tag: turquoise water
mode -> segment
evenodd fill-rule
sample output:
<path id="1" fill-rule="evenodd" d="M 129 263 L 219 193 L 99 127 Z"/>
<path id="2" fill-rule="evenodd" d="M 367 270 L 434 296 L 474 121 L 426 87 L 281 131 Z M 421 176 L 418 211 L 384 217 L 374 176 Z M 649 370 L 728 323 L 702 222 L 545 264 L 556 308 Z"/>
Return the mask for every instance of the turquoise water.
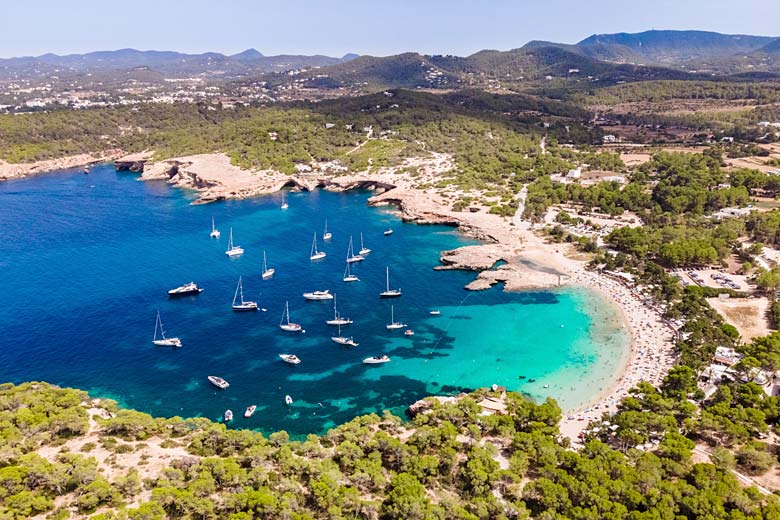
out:
<path id="1" fill-rule="evenodd" d="M 475 293 L 462 289 L 474 273 L 434 270 L 440 251 L 474 243 L 449 227 L 403 224 L 390 209 L 371 208 L 365 203 L 370 193 L 289 193 L 289 210 L 281 212 L 279 196 L 192 206 L 195 195 L 158 182 L 138 182 L 136 176 L 101 165 L 88 176 L 74 170 L 0 184 L 0 288 L 0 381 L 42 380 L 83 389 L 155 415 L 219 417 L 229 407 L 239 416 L 233 424 L 268 431 L 284 429 L 294 434 L 320 432 L 357 415 L 390 409 L 400 414 L 407 405 L 423 396 L 497 384 L 541 398 L 551 394 L 569 407 L 581 403 L 607 385 L 626 355 L 627 338 L 615 309 L 590 292 L 578 289 L 510 294 L 497 289 Z M 324 323 L 332 314 L 332 302 L 304 302 L 302 292 L 328 288 L 337 294 L 341 312 L 356 322 L 342 331 L 360 343 L 358 348 L 341 347 L 329 340 L 336 329 Z M 361 231 L 373 253 L 352 268 L 362 282 L 347 284 L 342 281 L 349 234 L 357 240 Z M 181 337 L 184 347 L 176 350 L 151 345 L 156 309 L 160 310 L 168 335 Z M 230 306 L 239 274 L 244 278 L 244 294 L 268 312 L 233 313 Z M 326 217 L 334 239 L 320 246 L 329 256 L 316 264 L 308 260 L 313 231 L 321 237 Z M 169 301 L 165 291 L 193 279 L 206 290 L 198 296 Z M 277 329 L 287 299 L 293 320 L 303 325 L 306 334 L 288 334 Z M 385 329 L 393 302 L 397 317 L 417 332 L 412 338 Z M 403 288 L 403 297 L 390 301 L 377 298 L 389 265 L 392 286 Z M 234 261 L 224 256 L 230 225 L 245 254 Z M 387 353 L 393 361 L 378 367 L 361 364 L 363 357 Z M 272 280 L 260 280 L 263 249 L 276 273 Z M 232 383 L 227 391 L 216 390 L 205 379 L 215 373 Z M 276 355 L 293 352 L 303 360 L 299 366 L 286 365 Z M 219 240 L 209 239 L 212 215 L 223 235 Z M 239 418 L 248 404 L 259 405 L 253 419 Z M 282 402 L 286 393 L 296 401 L 290 408 Z M 396 233 L 386 238 L 382 232 L 391 225 Z M 442 316 L 429 316 L 431 308 L 441 309 Z"/>

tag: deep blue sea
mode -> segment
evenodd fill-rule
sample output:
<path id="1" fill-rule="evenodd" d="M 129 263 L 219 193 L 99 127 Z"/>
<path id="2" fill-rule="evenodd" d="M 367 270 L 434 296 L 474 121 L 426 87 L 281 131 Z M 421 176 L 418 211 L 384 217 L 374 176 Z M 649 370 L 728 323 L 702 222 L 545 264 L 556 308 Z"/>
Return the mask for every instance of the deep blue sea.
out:
<path id="1" fill-rule="evenodd" d="M 368 192 L 341 194 L 322 191 L 288 194 L 289 210 L 281 211 L 279 196 L 192 206 L 195 195 L 160 182 L 139 182 L 135 174 L 116 172 L 108 165 L 93 168 L 89 176 L 73 170 L 0 183 L 0 381 L 40 380 L 84 389 L 154 415 L 219 418 L 228 407 L 237 415 L 233 425 L 269 431 L 284 429 L 295 435 L 320 432 L 359 415 L 389 409 L 397 413 L 426 395 L 499 384 L 539 399 L 552 394 L 566 407 L 581 404 L 609 382 L 626 356 L 628 339 L 616 309 L 591 292 L 574 288 L 552 292 L 506 293 L 499 288 L 481 292 L 463 290 L 475 273 L 434 270 L 440 251 L 474 243 L 449 227 L 403 224 L 392 209 L 367 206 Z M 340 312 L 356 321 L 341 331 L 361 344 L 355 348 L 341 347 L 329 339 L 337 330 L 324 322 L 333 315 L 332 302 L 305 302 L 301 293 L 322 289 L 337 293 Z M 342 282 L 350 234 L 358 244 L 361 231 L 372 254 L 352 267 L 361 282 Z M 245 297 L 256 301 L 268 312 L 234 313 L 230 305 L 239 276 L 243 276 Z M 185 346 L 176 350 L 151 344 L 158 309 L 169 336 L 180 336 Z M 198 296 L 169 300 L 166 291 L 193 280 L 206 289 Z M 287 299 L 293 321 L 303 324 L 305 334 L 288 334 L 277 328 Z M 416 332 L 412 338 L 386 330 L 392 302 L 396 317 Z M 385 268 L 390 267 L 391 286 L 403 289 L 402 298 L 381 301 L 377 295 L 385 286 Z M 224 255 L 230 226 L 245 255 L 232 260 Z M 314 231 L 327 258 L 314 264 L 308 259 Z M 387 353 L 393 361 L 376 367 L 360 363 L 363 357 Z M 276 273 L 270 281 L 260 279 L 263 249 Z M 208 384 L 207 375 L 220 375 L 231 383 L 223 392 Z M 278 353 L 295 353 L 303 362 L 296 367 L 281 362 Z M 223 235 L 217 240 L 209 238 L 212 216 Z M 259 405 L 251 420 L 240 417 L 248 404 Z M 322 236 L 326 218 L 333 240 L 323 243 Z M 292 407 L 284 404 L 286 393 L 295 399 Z M 390 237 L 382 234 L 389 226 L 395 231 Z M 441 317 L 428 314 L 440 308 Z"/>

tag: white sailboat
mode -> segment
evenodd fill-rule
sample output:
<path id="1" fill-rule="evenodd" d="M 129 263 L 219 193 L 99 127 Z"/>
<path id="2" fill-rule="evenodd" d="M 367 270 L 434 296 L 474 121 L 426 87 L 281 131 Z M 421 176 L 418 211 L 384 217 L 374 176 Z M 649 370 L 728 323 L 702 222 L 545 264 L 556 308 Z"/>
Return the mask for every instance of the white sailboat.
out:
<path id="1" fill-rule="evenodd" d="M 282 191 L 282 200 L 281 209 L 284 210 L 288 209 L 289 206 L 285 199 L 285 193 L 286 192 Z"/>
<path id="2" fill-rule="evenodd" d="M 242 255 L 244 253 L 244 249 L 242 247 L 234 245 L 233 239 L 232 228 L 231 226 L 230 230 L 228 247 L 225 253 L 228 257 L 234 257 Z"/>
<path id="3" fill-rule="evenodd" d="M 220 236 L 220 231 L 216 229 L 215 224 L 214 217 L 212 217 L 212 230 L 210 234 L 210 238 L 219 238 Z"/>
<path id="4" fill-rule="evenodd" d="M 395 330 L 403 328 L 407 326 L 406 324 L 400 322 L 396 322 L 394 318 L 394 306 L 391 306 L 391 322 L 385 326 L 389 330 Z"/>
<path id="5" fill-rule="evenodd" d="M 370 253 L 372 250 L 364 246 L 363 238 L 363 234 L 361 231 L 360 236 L 361 248 L 359 251 L 359 255 L 364 256 Z"/>
<path id="6" fill-rule="evenodd" d="M 245 301 L 243 297 L 242 277 L 240 277 L 237 286 L 232 304 L 232 309 L 237 312 L 244 311 L 258 311 L 258 304 L 253 301 Z"/>
<path id="7" fill-rule="evenodd" d="M 389 266 L 386 270 L 386 287 L 385 291 L 380 292 L 380 298 L 389 298 L 400 297 L 402 294 L 401 289 L 390 289 L 389 282 Z"/>
<path id="8" fill-rule="evenodd" d="M 350 264 L 346 262 L 345 274 L 344 272 L 343 281 L 346 282 L 355 282 L 360 281 L 358 277 L 350 272 Z"/>
<path id="9" fill-rule="evenodd" d="M 359 255 L 354 255 L 352 235 L 350 237 L 348 249 L 346 261 L 348 263 L 352 263 L 362 261 L 366 259 Z"/>
<path id="10" fill-rule="evenodd" d="M 331 337 L 332 341 L 338 344 L 355 347 L 356 347 L 360 344 L 354 341 L 353 337 L 345 337 L 341 335 L 341 328 L 339 324 L 338 336 Z"/>
<path id="11" fill-rule="evenodd" d="M 323 251 L 318 251 L 317 248 L 316 231 L 313 237 L 313 241 L 311 250 L 310 255 L 310 260 L 313 261 L 319 260 L 324 258 L 328 255 Z"/>
<path id="12" fill-rule="evenodd" d="M 326 241 L 330 240 L 332 237 L 332 233 L 329 232 L 327 228 L 327 221 L 326 219 L 325 224 L 323 236 L 323 240 Z"/>
<path id="13" fill-rule="evenodd" d="M 285 310 L 279 325 L 280 329 L 290 332 L 299 332 L 303 330 L 300 324 L 290 322 L 289 309 L 289 305 L 287 301 L 285 305 Z"/>
<path id="14" fill-rule="evenodd" d="M 266 252 L 264 250 L 263 253 L 263 264 L 262 279 L 266 280 L 267 279 L 271 278 L 274 274 L 276 269 L 272 268 L 270 270 L 267 266 L 266 256 Z"/>
<path id="15" fill-rule="evenodd" d="M 156 319 L 154 336 L 153 339 L 153 344 L 158 346 L 177 347 L 182 347 L 182 342 L 178 337 L 166 338 L 164 329 L 160 314 L 158 309 Z M 158 339 L 158 328 L 160 332 L 160 339 Z"/>
<path id="16" fill-rule="evenodd" d="M 327 320 L 325 324 L 332 325 L 338 325 L 339 327 L 342 325 L 348 325 L 353 323 L 353 320 L 341 316 L 338 312 L 337 307 L 336 296 L 334 293 L 334 315 L 333 319 Z"/>

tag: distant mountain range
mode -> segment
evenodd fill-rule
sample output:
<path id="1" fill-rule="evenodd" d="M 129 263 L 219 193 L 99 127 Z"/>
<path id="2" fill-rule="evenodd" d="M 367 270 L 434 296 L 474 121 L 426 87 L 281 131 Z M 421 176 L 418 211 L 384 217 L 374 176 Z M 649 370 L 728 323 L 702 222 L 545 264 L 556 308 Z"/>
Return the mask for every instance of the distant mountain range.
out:
<path id="1" fill-rule="evenodd" d="M 53 54 L 31 57 L 0 59 L 0 77 L 46 77 L 122 70 L 145 71 L 165 77 L 200 76 L 229 79 L 247 78 L 252 80 L 262 78 L 274 86 L 294 82 L 312 87 L 325 88 L 349 86 L 363 88 L 448 88 L 483 84 L 490 81 L 511 82 L 540 80 L 547 77 L 584 78 L 605 83 L 659 79 L 682 79 L 740 74 L 780 74 L 780 38 L 763 36 L 729 35 L 712 32 L 654 30 L 633 34 L 625 33 L 593 35 L 575 44 L 533 41 L 520 48 L 508 51 L 484 50 L 466 57 L 424 55 L 413 52 L 384 57 L 360 56 L 351 53 L 341 57 L 284 55 L 267 57 L 253 48 L 231 56 L 218 53 L 188 54 L 166 51 L 142 51 L 127 49 L 60 56 Z M 282 74 L 294 69 L 311 69 L 300 74 Z"/>
<path id="2" fill-rule="evenodd" d="M 47 74 L 58 74 L 100 72 L 146 68 L 151 69 L 166 76 L 197 75 L 202 74 L 212 76 L 216 75 L 230 77 L 306 68 L 329 66 L 353 59 L 357 56 L 350 53 L 341 58 L 318 55 L 311 56 L 295 55 L 266 56 L 253 48 L 230 56 L 213 52 L 198 54 L 188 54 L 170 51 L 141 51 L 133 49 L 121 49 L 113 51 L 100 51 L 83 54 L 58 55 L 54 54 L 45 54 L 40 56 L 0 59 L 0 75 L 18 74 L 36 76 Z"/>

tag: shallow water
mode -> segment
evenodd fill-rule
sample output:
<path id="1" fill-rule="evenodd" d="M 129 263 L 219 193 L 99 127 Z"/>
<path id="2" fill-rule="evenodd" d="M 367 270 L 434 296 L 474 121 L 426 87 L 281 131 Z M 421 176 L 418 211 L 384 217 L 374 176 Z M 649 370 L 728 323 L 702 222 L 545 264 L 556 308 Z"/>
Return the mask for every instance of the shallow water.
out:
<path id="1" fill-rule="evenodd" d="M 74 171 L 0 183 L 0 282 L 4 303 L 0 308 L 0 381 L 42 380 L 82 388 L 151 414 L 218 417 L 229 407 L 239 416 L 233 424 L 268 431 L 284 429 L 294 434 L 320 432 L 357 415 L 389 409 L 400 414 L 408 404 L 426 395 L 499 384 L 540 399 L 552 394 L 567 408 L 583 403 L 608 385 L 627 354 L 628 337 L 616 309 L 595 293 L 582 289 L 509 294 L 497 289 L 475 293 L 462 289 L 474 273 L 434 270 L 440 251 L 474 243 L 449 227 L 403 224 L 391 210 L 367 207 L 368 193 L 290 193 L 288 211 L 281 211 L 279 196 L 193 206 L 194 195 L 158 182 L 139 182 L 134 174 L 114 172 L 109 165 L 92 168 L 90 176 Z M 356 322 L 341 331 L 361 344 L 356 348 L 341 347 L 329 340 L 337 330 L 323 323 L 333 314 L 332 302 L 304 302 L 302 292 L 327 288 L 336 293 L 341 312 Z M 373 251 L 365 261 L 351 266 L 362 282 L 348 284 L 341 281 L 350 233 L 358 243 L 360 231 Z M 180 336 L 185 347 L 175 350 L 151 345 L 156 309 L 160 310 L 169 336 Z M 245 297 L 256 301 L 268 312 L 234 313 L 230 307 L 239 274 L 243 276 Z M 198 296 L 169 301 L 165 291 L 193 279 L 206 290 Z M 286 334 L 277 328 L 287 299 L 293 319 L 303 325 L 306 334 Z M 385 283 L 385 267 L 390 266 L 391 286 L 403 288 L 403 297 L 390 301 L 377 298 Z M 394 303 L 397 319 L 416 331 L 412 338 L 385 329 Z M 247 253 L 231 261 L 224 254 L 231 225 L 237 242 Z M 328 258 L 314 263 L 308 260 L 313 232 Z M 227 391 L 216 390 L 205 379 L 209 374 L 221 375 L 232 384 Z M 276 273 L 268 282 L 260 279 L 263 249 Z M 381 366 L 363 365 L 362 358 L 385 353 L 393 360 Z M 293 352 L 303 360 L 297 367 L 284 364 L 276 355 Z M 246 405 L 255 403 L 259 409 L 252 419 L 240 418 Z M 209 239 L 212 215 L 222 233 L 220 240 Z M 334 239 L 324 244 L 321 239 L 326 217 Z M 282 402 L 287 393 L 296 401 L 290 408 Z M 389 226 L 396 232 L 387 238 L 382 232 Z M 442 316 L 428 315 L 432 308 L 441 309 Z"/>

